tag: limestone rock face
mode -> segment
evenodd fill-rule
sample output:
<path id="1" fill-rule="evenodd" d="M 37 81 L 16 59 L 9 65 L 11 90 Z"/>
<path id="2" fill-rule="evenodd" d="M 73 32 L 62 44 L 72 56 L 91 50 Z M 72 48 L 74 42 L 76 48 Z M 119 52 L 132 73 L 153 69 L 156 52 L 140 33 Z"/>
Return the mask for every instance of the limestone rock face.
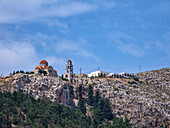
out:
<path id="1" fill-rule="evenodd" d="M 127 81 L 134 81 L 133 79 L 124 78 L 120 79 L 114 78 L 95 78 L 87 80 L 84 77 L 82 84 L 87 82 L 83 82 L 85 81 L 90 81 L 89 82 L 93 87 L 94 92 L 97 90 L 99 90 L 102 97 L 104 98 L 108 98 L 110 101 L 111 106 L 113 114 L 117 117 L 123 117 L 123 119 L 126 114 L 129 119 L 130 119 L 132 124 L 136 127 L 143 127 L 143 125 L 147 127 L 154 127 L 160 128 L 162 124 L 164 126 L 166 125 L 165 124 L 170 126 L 170 72 L 170 68 L 166 68 L 168 69 L 163 69 L 154 71 L 146 72 L 137 74 L 137 76 L 141 79 L 139 80 L 143 82 L 135 81 L 136 83 L 132 84 L 131 84 Z M 84 88 L 84 92 L 88 92 L 88 84 L 84 84 L 83 86 Z"/>
<path id="2" fill-rule="evenodd" d="M 74 109 L 74 104 L 73 99 L 74 97 L 73 88 L 70 84 L 63 81 L 59 78 L 50 76 L 39 76 L 32 74 L 29 75 L 25 74 L 15 74 L 13 77 L 13 83 L 12 81 L 13 87 L 13 91 L 16 90 L 16 91 L 20 90 L 24 93 L 28 94 L 34 97 L 35 99 L 40 98 L 47 97 L 52 101 L 54 102 L 55 101 L 61 104 L 63 104 L 67 106 L 73 107 Z"/>
<path id="3" fill-rule="evenodd" d="M 84 90 L 83 98 L 87 98 L 88 90 L 88 86 L 90 83 L 93 87 L 94 93 L 95 95 L 96 90 L 100 90 L 101 97 L 109 99 L 113 114 L 117 117 L 124 117 L 126 115 L 130 120 L 134 127 L 143 127 L 143 125 L 147 127 L 159 128 L 166 125 L 170 126 L 170 68 L 165 68 L 167 69 L 163 69 L 136 74 L 140 81 L 135 81 L 133 79 L 125 78 L 75 78 L 72 85 L 64 81 L 59 78 L 50 76 L 37 76 L 33 74 L 32 75 L 20 74 L 15 74 L 12 78 L 1 81 L 0 80 L 1 90 L 15 91 L 21 90 L 25 93 L 29 94 L 36 98 L 40 98 L 47 97 L 52 101 L 56 101 L 57 102 L 73 108 L 75 106 L 73 102 L 78 103 L 78 86 L 81 84 Z M 133 83 L 130 82 L 134 81 Z"/>

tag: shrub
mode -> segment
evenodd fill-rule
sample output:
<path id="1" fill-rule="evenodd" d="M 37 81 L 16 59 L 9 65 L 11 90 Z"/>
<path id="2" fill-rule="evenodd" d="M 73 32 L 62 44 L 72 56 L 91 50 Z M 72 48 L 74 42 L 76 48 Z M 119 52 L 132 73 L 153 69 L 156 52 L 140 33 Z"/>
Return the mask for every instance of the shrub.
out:
<path id="1" fill-rule="evenodd" d="M 126 94 L 129 94 L 131 92 L 127 91 L 126 90 Z"/>
<path id="2" fill-rule="evenodd" d="M 130 82 L 130 81 L 127 82 L 130 84 L 136 84 L 136 82 L 134 81 Z"/>
<path id="3" fill-rule="evenodd" d="M 18 71 L 21 73 L 26 73 L 22 70 Z"/>
<path id="4" fill-rule="evenodd" d="M 136 81 L 139 81 L 139 78 L 137 77 L 132 78 Z"/>
<path id="5" fill-rule="evenodd" d="M 140 81 L 138 82 L 141 84 L 144 82 Z"/>
<path id="6" fill-rule="evenodd" d="M 118 91 L 119 93 L 119 89 L 117 88 L 115 88 L 114 91 Z"/>
<path id="7" fill-rule="evenodd" d="M 62 80 L 66 81 L 70 81 L 66 78 L 63 78 L 62 76 Z"/>

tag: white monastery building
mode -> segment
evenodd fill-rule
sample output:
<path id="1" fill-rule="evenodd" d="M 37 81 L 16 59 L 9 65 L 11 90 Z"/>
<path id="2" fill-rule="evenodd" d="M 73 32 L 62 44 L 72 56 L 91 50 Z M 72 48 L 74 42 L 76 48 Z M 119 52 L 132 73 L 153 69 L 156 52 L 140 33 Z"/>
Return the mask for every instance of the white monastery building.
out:
<path id="1" fill-rule="evenodd" d="M 116 73 L 112 73 L 101 71 L 96 71 L 94 72 L 90 72 L 92 73 L 88 74 L 88 77 L 98 77 L 102 76 L 109 77 L 122 78 L 122 77 L 125 78 L 132 78 L 136 76 L 133 74 L 123 72 L 118 74 Z"/>
<path id="2" fill-rule="evenodd" d="M 118 74 L 116 73 L 111 73 L 106 77 L 110 77 L 123 78 L 121 77 L 126 78 L 132 78 L 136 76 L 133 74 L 123 72 Z"/>
<path id="3" fill-rule="evenodd" d="M 90 72 L 92 73 L 88 74 L 88 77 L 96 77 L 105 76 L 109 75 L 109 72 L 100 71 L 96 71 L 94 72 Z"/>

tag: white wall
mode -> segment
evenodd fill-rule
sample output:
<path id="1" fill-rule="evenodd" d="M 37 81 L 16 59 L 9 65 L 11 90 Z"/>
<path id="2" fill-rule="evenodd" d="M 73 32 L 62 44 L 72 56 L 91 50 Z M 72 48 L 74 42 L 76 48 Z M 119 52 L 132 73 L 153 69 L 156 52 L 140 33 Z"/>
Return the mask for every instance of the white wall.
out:
<path id="1" fill-rule="evenodd" d="M 97 71 L 95 72 L 90 72 L 92 73 L 88 74 L 88 77 L 98 77 L 102 75 L 103 77 L 105 75 L 106 76 L 110 73 L 108 72 L 101 71 Z"/>

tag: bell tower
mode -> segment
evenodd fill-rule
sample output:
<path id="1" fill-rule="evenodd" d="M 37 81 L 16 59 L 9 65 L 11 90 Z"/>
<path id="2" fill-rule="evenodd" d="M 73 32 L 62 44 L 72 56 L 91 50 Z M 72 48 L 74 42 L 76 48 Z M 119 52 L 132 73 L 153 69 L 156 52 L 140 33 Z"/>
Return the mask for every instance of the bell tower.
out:
<path id="1" fill-rule="evenodd" d="M 72 80 L 73 76 L 73 65 L 71 60 L 68 60 L 66 64 L 65 73 L 64 75 L 63 73 L 63 77 L 69 80 Z"/>

